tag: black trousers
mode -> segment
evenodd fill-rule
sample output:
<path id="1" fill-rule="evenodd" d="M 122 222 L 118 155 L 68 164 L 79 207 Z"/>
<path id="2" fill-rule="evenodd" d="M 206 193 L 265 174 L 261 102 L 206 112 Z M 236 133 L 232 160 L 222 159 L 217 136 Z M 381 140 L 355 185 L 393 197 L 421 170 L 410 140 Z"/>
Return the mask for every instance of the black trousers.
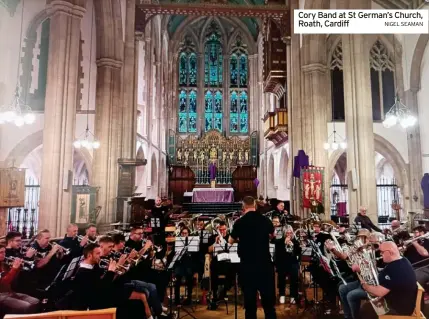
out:
<path id="1" fill-rule="evenodd" d="M 155 284 L 157 289 L 157 293 L 161 303 L 165 301 L 164 300 L 169 281 L 170 281 L 170 274 L 166 271 L 160 271 L 153 269 L 152 268 L 149 272 L 149 276 L 148 277 L 150 278 L 149 282 Z"/>
<path id="2" fill-rule="evenodd" d="M 298 295 L 298 285 L 299 267 L 299 263 L 287 263 L 289 264 L 279 265 L 276 268 L 278 275 L 278 290 L 280 296 L 285 296 L 286 286 L 286 276 L 289 276 L 290 284 L 290 296 L 297 299 Z"/>
<path id="3" fill-rule="evenodd" d="M 239 275 L 244 297 L 245 319 L 257 319 L 257 292 L 259 292 L 261 297 L 261 301 L 264 311 L 266 319 L 276 319 L 275 304 L 274 266 L 271 264 L 261 265 L 249 264 L 241 262 Z"/>
<path id="4" fill-rule="evenodd" d="M 219 286 L 222 280 L 224 284 L 224 292 L 223 290 L 224 296 L 230 290 L 234 283 L 235 279 L 236 270 L 235 265 L 228 262 L 222 262 L 214 261 L 211 265 L 211 287 L 215 301 L 218 298 L 217 294 Z M 225 276 L 225 279 L 219 279 L 220 274 L 221 275 Z"/>

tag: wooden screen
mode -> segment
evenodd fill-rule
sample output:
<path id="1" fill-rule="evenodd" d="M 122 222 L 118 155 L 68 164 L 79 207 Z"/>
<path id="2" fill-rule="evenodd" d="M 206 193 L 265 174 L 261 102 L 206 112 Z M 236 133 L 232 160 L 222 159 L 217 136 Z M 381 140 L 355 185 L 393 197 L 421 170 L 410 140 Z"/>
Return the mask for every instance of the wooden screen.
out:
<path id="1" fill-rule="evenodd" d="M 184 192 L 188 191 L 188 192 L 192 191 L 195 186 L 195 175 L 193 171 L 188 167 L 173 167 L 173 170 L 169 174 L 169 193 L 173 195 L 173 204 L 180 204 L 183 202 Z"/>
<path id="2" fill-rule="evenodd" d="M 246 196 L 252 196 L 256 198 L 257 194 L 257 189 L 254 183 L 254 181 L 257 176 L 256 170 L 253 170 L 253 167 L 247 166 L 242 166 L 244 167 L 239 167 L 233 172 L 232 181 L 233 179 L 232 186 L 234 189 L 234 196 L 236 202 L 242 200 Z"/>

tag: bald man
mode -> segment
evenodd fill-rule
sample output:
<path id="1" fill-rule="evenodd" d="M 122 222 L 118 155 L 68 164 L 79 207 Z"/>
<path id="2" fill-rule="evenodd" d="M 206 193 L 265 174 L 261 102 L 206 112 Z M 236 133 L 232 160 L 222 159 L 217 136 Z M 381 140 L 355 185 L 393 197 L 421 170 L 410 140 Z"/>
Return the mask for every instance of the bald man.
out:
<path id="1" fill-rule="evenodd" d="M 412 314 L 415 307 L 417 292 L 417 282 L 415 273 L 408 259 L 402 258 L 396 244 L 392 242 L 383 242 L 380 246 L 380 252 L 386 267 L 380 272 L 378 277 L 379 281 L 379 285 L 373 286 L 363 282 L 361 287 L 373 296 L 385 299 L 390 310 L 387 314 L 394 315 L 407 316 Z M 362 318 L 379 318 L 371 306 L 366 305 L 362 310 L 363 313 Z"/>
<path id="2" fill-rule="evenodd" d="M 71 254 L 70 252 L 68 259 L 80 256 L 83 254 L 83 249 L 86 245 L 88 241 L 88 237 L 85 236 L 83 240 L 80 243 L 77 238 L 78 234 L 78 226 L 75 224 L 69 224 L 67 228 L 67 231 L 65 237 L 61 240 L 59 244 L 63 247 L 71 250 Z"/>
<path id="3" fill-rule="evenodd" d="M 382 232 L 382 230 L 375 225 L 373 223 L 369 217 L 367 215 L 367 208 L 363 206 L 362 205 L 359 209 L 358 215 L 356 217 L 354 222 L 361 225 L 361 228 L 364 228 L 369 230 L 370 231 L 374 230 L 378 232 Z"/>

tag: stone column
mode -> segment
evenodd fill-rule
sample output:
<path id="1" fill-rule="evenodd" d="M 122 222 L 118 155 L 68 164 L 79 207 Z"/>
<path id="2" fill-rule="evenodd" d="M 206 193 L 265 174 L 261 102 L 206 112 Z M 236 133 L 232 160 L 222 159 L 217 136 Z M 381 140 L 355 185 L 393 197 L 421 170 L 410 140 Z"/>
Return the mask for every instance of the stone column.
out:
<path id="1" fill-rule="evenodd" d="M 150 127 L 151 122 L 152 90 L 152 50 L 151 29 L 151 25 L 149 22 L 145 30 L 145 80 L 145 88 L 146 92 L 145 101 L 145 108 L 146 114 L 144 114 L 145 120 L 146 121 L 147 135 L 148 142 L 151 143 L 151 125 Z M 150 154 L 145 155 L 149 156 Z M 151 174 L 147 174 L 148 176 Z"/>
<path id="2" fill-rule="evenodd" d="M 230 92 L 229 88 L 230 84 L 230 73 L 229 69 L 230 61 L 230 56 L 231 55 L 227 54 L 223 57 L 223 92 L 223 114 L 222 131 L 225 131 L 228 137 L 230 131 Z"/>
<path id="3" fill-rule="evenodd" d="M 85 12 L 85 1 L 81 0 L 66 1 L 52 0 L 48 6 L 51 21 L 50 26 L 49 61 L 48 67 L 43 140 L 43 153 L 39 221 L 38 230 L 48 228 L 54 236 L 58 235 L 64 232 L 70 220 L 71 200 L 71 190 L 73 166 L 73 146 L 75 127 L 75 120 L 77 99 L 80 37 L 81 27 L 81 20 Z"/>
<path id="4" fill-rule="evenodd" d="M 197 122 L 197 132 L 198 136 L 205 133 L 205 86 L 204 79 L 205 75 L 204 70 L 205 65 L 204 62 L 204 53 L 199 52 L 197 56 L 198 60 L 197 61 L 198 73 L 197 77 L 198 97 L 197 110 L 197 114 L 199 114 Z M 173 111 L 174 109 L 174 103 L 173 105 Z"/>
<path id="5" fill-rule="evenodd" d="M 256 103 L 258 94 L 258 87 L 257 82 L 258 84 L 257 73 L 258 67 L 257 63 L 258 59 L 257 53 L 249 56 L 248 63 L 248 88 L 249 86 L 248 95 L 248 115 L 249 113 L 248 123 L 249 134 L 258 129 L 258 125 L 261 120 L 259 120 L 263 117 L 260 113 L 260 109 L 261 107 L 259 103 Z"/>
<path id="6" fill-rule="evenodd" d="M 361 205 L 368 208 L 368 215 L 374 223 L 377 223 L 377 201 L 375 165 L 374 156 L 375 158 L 372 111 L 371 86 L 370 78 L 369 57 L 370 49 L 367 36 L 362 35 L 342 35 L 343 63 L 345 114 L 346 135 L 348 144 L 347 151 L 347 156 L 349 207 L 350 221 L 353 222 L 358 210 Z"/>
<path id="7" fill-rule="evenodd" d="M 423 176 L 422 161 L 422 155 L 419 120 L 416 124 L 407 130 L 408 140 L 409 175 L 410 192 L 409 193 L 410 198 L 409 202 L 411 211 L 416 211 L 422 209 L 423 199 L 423 195 L 421 187 L 421 180 Z M 418 117 L 418 104 L 417 93 L 420 88 L 412 88 L 404 93 L 404 102 L 406 106 L 410 108 L 411 112 Z"/>
<path id="8" fill-rule="evenodd" d="M 135 53 L 136 42 L 135 35 L 135 16 L 136 0 L 126 0 L 126 7 L 125 41 L 124 46 L 124 59 L 123 76 L 124 78 L 122 116 L 123 121 L 122 124 L 123 129 L 122 138 L 122 152 L 121 157 L 125 159 L 134 159 L 136 153 L 137 111 L 136 106 L 136 82 L 135 80 L 138 69 L 136 68 Z"/>

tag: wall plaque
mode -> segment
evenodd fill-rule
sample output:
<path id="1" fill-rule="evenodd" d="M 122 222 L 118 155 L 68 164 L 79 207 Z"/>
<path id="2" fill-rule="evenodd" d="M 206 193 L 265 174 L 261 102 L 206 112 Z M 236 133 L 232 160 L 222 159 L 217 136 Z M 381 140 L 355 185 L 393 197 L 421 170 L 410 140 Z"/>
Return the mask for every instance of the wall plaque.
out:
<path id="1" fill-rule="evenodd" d="M 6 169 L 0 169 L 0 207 L 23 207 L 25 199 L 25 169 L 17 168 L 8 168 Z"/>

